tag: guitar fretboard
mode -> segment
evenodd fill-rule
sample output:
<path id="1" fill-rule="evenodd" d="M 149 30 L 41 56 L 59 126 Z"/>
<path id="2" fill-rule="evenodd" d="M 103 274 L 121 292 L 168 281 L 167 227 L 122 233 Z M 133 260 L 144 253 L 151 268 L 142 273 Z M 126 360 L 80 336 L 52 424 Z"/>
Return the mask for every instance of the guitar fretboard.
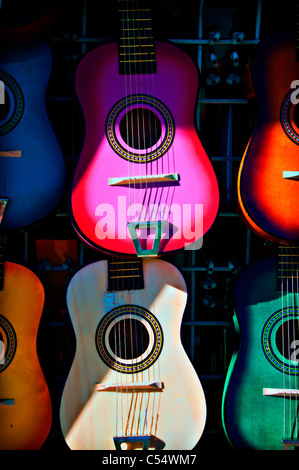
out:
<path id="1" fill-rule="evenodd" d="M 143 289 L 144 287 L 143 269 L 142 260 L 139 259 L 135 260 L 130 260 L 117 258 L 115 259 L 108 259 L 108 291 L 117 292 L 117 291 L 132 290 Z"/>
<path id="2" fill-rule="evenodd" d="M 135 74 L 146 74 L 155 73 L 156 69 L 156 62 L 155 49 L 151 21 L 151 9 L 147 7 L 148 2 L 141 0 L 118 0 L 119 10 L 120 33 L 119 44 L 119 70 L 120 74 L 132 75 Z"/>
<path id="3" fill-rule="evenodd" d="M 299 293 L 299 247 L 290 247 L 280 246 L 279 249 L 277 263 L 277 290 L 283 292 L 288 292 Z"/>

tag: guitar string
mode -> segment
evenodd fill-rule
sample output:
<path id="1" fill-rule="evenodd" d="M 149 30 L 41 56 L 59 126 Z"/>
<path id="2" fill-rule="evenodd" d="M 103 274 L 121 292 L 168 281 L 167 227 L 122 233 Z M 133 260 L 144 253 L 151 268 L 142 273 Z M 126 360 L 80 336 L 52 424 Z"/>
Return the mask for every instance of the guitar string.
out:
<path id="1" fill-rule="evenodd" d="M 155 81 L 155 75 L 156 71 L 152 68 L 157 66 L 155 46 L 153 35 L 152 14 L 152 9 L 146 9 L 149 10 L 148 18 L 148 25 L 144 22 L 144 32 L 148 26 L 148 34 L 143 34 L 147 37 L 145 44 L 145 54 L 146 60 L 145 64 L 147 89 L 147 96 L 156 96 Z M 144 419 L 143 428 L 146 429 L 148 434 L 150 435 L 155 421 L 157 428 L 158 416 L 155 411 L 156 393 L 147 392 L 147 405 L 144 411 Z M 148 117 L 146 121 L 147 126 L 148 126 L 150 151 L 158 147 L 161 137 L 158 136 L 157 123 L 157 112 L 155 100 L 153 100 L 153 106 L 155 117 L 153 115 L 149 105 L 147 108 Z M 160 360 L 158 357 L 157 362 L 147 369 L 148 380 L 156 381 L 156 368 L 159 367 Z M 150 171 L 150 175 L 155 174 L 153 173 L 159 174 L 159 158 L 153 161 L 151 158 L 149 163 Z M 151 195 L 153 191 L 152 187 L 148 190 L 148 185 L 146 185 L 147 205 L 147 218 L 151 221 L 153 214 L 149 214 Z M 151 416 L 150 425 L 150 431 L 147 430 L 149 416 Z M 145 6 L 143 3 L 143 10 L 147 7 L 148 1 Z M 151 121 L 153 116 L 154 117 L 153 126 Z M 154 62 L 152 61 L 152 57 L 154 58 Z M 145 174 L 149 174 L 147 170 Z M 158 219 L 157 214 L 156 217 Z"/>
<path id="2" fill-rule="evenodd" d="M 299 331 L 299 327 L 298 304 L 299 282 L 299 271 L 298 266 L 299 258 L 299 254 L 298 245 L 296 248 L 297 257 L 296 262 L 296 293 L 295 298 L 296 302 L 295 307 L 295 316 L 297 317 L 297 321 L 295 323 L 294 346 L 294 352 L 295 356 L 294 359 L 296 364 L 295 367 L 296 372 L 295 377 L 295 390 L 297 391 L 295 396 L 296 398 L 296 404 L 295 408 L 296 416 L 296 438 L 298 441 L 298 397 L 297 393 L 299 389 L 298 380 L 298 360 L 296 363 L 296 348 L 298 343 L 299 337 L 298 335 Z"/>
<path id="3" fill-rule="evenodd" d="M 294 420 L 292 434 L 293 434 L 293 438 L 298 439 L 298 398 L 296 392 L 298 389 L 297 368 L 296 365 L 296 358 L 292 359 L 292 355 L 295 354 L 296 349 L 297 339 L 298 321 L 296 321 L 297 311 L 298 303 L 297 305 L 298 285 L 298 246 L 294 247 L 295 254 L 295 258 L 293 264 L 294 281 L 293 298 L 293 302 L 294 306 L 293 311 L 293 330 L 292 341 L 291 345 L 290 358 L 294 363 L 293 368 L 294 366 L 294 374 L 292 380 L 292 384 L 294 388 L 295 392 L 295 396 L 293 402 L 296 404 L 293 406 L 294 410 Z M 295 348 L 294 352 L 291 351 Z"/>
<path id="4" fill-rule="evenodd" d="M 148 87 L 148 72 L 146 59 L 145 60 L 145 75 L 143 68 L 143 54 L 146 58 L 147 49 L 146 43 L 147 39 L 145 18 L 147 10 L 143 3 L 140 9 L 140 2 L 134 2 L 134 9 L 136 13 L 134 20 L 135 25 L 138 30 L 138 34 L 134 36 L 134 41 L 135 61 L 135 71 L 136 94 L 141 97 L 141 103 L 140 116 L 139 113 L 139 105 L 137 105 L 137 130 L 138 140 L 139 158 L 143 157 L 147 161 L 147 131 L 149 131 L 150 126 L 146 127 L 145 116 L 145 105 L 143 83 L 143 76 L 146 76 L 146 87 Z M 143 406 L 144 392 L 141 393 L 136 393 L 136 406 L 134 416 L 137 421 L 135 425 L 135 433 L 141 435 L 143 434 L 141 424 L 143 412 L 146 417 L 146 410 L 143 410 Z M 135 324 L 136 346 L 136 357 L 140 357 L 142 363 L 144 359 L 144 348 L 142 332 L 143 324 L 144 323 L 140 322 L 140 339 L 137 338 L 138 333 L 137 324 Z M 146 220 L 146 207 L 144 204 L 144 198 L 142 198 L 142 191 L 140 191 L 139 208 L 140 206 L 139 221 L 143 218 Z M 147 193 L 147 164 L 145 164 L 146 169 L 145 174 L 146 178 L 145 189 L 145 196 Z M 141 175 L 144 164 L 139 163 L 140 175 Z M 141 375 L 141 382 L 144 382 L 144 373 L 142 370 Z M 139 64 L 139 73 L 137 76 L 137 64 Z M 143 263 L 141 260 L 141 269 L 143 269 Z M 140 344 L 140 356 L 138 347 Z M 138 82 L 140 85 L 140 89 L 138 89 Z M 139 399 L 139 405 L 137 405 L 138 397 Z M 142 183 L 139 189 L 143 188 Z"/>
<path id="5" fill-rule="evenodd" d="M 121 435 L 124 436 L 125 434 L 126 425 L 128 413 L 128 393 L 123 394 L 121 389 L 119 398 L 122 405 L 121 409 L 122 423 Z M 127 101 L 128 93 L 128 86 L 130 86 L 127 81 L 127 70 L 126 72 L 127 65 L 124 61 L 124 78 L 125 100 L 126 137 L 126 142 L 129 142 L 128 109 Z M 125 53 L 127 42 L 126 44 L 125 23 L 125 16 L 123 7 L 123 3 L 122 1 L 120 6 L 121 10 L 121 19 L 120 17 L 122 32 L 122 37 L 123 53 Z M 119 298 L 121 291 L 124 296 L 124 278 L 120 277 L 121 281 L 117 282 L 118 288 L 117 290 Z M 128 159 L 127 168 L 128 166 L 129 188 L 129 208 L 131 203 L 131 193 L 130 164 Z M 121 383 L 121 387 L 123 386 L 122 382 L 123 376 L 122 372 L 120 372 Z M 126 391 L 127 393 L 127 376 L 125 376 Z M 119 344 L 121 340 L 121 333 L 119 330 Z M 124 341 L 126 341 L 125 334 L 125 329 L 123 332 L 124 337 Z M 120 282 L 123 284 L 119 287 Z M 119 54 L 122 54 L 120 49 Z M 118 277 L 120 274 L 118 271 Z M 122 289 L 120 292 L 118 289 Z M 126 349 L 126 343 L 125 345 L 125 351 Z M 123 324 L 125 327 L 125 322 Z M 121 55 L 119 56 L 121 59 Z"/>
<path id="6" fill-rule="evenodd" d="M 281 263 L 282 261 L 281 267 L 282 271 L 280 271 L 281 273 L 281 281 L 280 279 L 281 285 L 281 304 L 282 328 L 281 332 L 282 352 L 282 359 L 283 365 L 282 382 L 283 380 L 282 386 L 283 390 L 287 389 L 286 388 L 285 383 L 285 349 L 283 329 L 284 321 L 284 306 L 283 308 L 284 302 L 285 289 L 284 274 L 284 267 L 283 246 L 280 246 L 278 250 L 278 261 L 279 259 L 279 255 L 281 255 Z M 286 401 L 285 398 L 285 392 L 284 392 L 283 403 L 283 432 L 284 440 L 286 437 L 286 418 L 285 405 Z"/>
<path id="7" fill-rule="evenodd" d="M 146 132 L 150 130 L 150 122 L 145 122 L 145 110 L 146 108 L 144 98 L 143 100 L 144 93 L 142 76 L 144 71 L 142 67 L 142 55 L 139 53 L 139 62 L 135 62 L 134 76 L 135 75 L 136 94 L 141 97 L 141 102 L 143 105 L 139 114 L 139 107 L 137 104 L 137 133 L 138 139 L 139 159 L 143 155 L 146 159 L 146 144 L 148 143 Z M 134 38 L 134 51 L 138 51 L 141 52 L 141 38 L 144 42 L 144 52 L 142 52 L 147 58 L 147 46 L 146 44 L 147 38 L 145 18 L 145 7 L 144 4 L 141 11 L 139 2 L 134 5 L 133 11 L 137 12 L 135 18 L 133 13 L 135 27 L 138 28 L 138 34 L 133 36 Z M 136 397 L 133 417 L 132 422 L 132 430 L 134 420 L 136 420 L 135 427 L 135 433 L 141 435 L 142 431 L 145 427 L 141 425 L 142 415 L 144 415 L 144 423 L 146 420 L 147 411 L 143 407 L 144 392 L 140 393 L 136 393 Z M 143 340 L 141 329 L 139 341 L 137 337 L 139 330 L 135 319 L 135 325 L 136 357 L 140 357 L 142 363 L 144 359 L 144 350 Z M 144 202 L 146 198 L 142 200 L 141 197 L 142 194 L 140 190 L 139 208 L 140 206 L 139 221 L 143 217 L 147 220 L 147 211 Z M 145 61 L 145 69 L 146 85 L 148 90 L 148 79 L 149 73 L 146 60 Z M 146 184 L 145 195 L 147 195 L 147 164 L 146 167 Z M 144 382 L 144 372 L 141 372 L 141 381 Z M 140 346 L 141 356 L 137 353 L 139 344 Z M 139 74 L 137 77 L 137 65 L 139 63 Z M 139 164 L 140 172 L 143 164 Z M 143 14 L 141 18 L 140 14 L 140 10 Z M 140 397 L 139 404 L 136 403 Z M 135 60 L 137 59 L 137 55 L 135 55 Z M 146 124 L 149 124 L 147 129 Z M 135 41 L 137 37 L 138 42 Z M 140 89 L 138 89 L 138 83 L 139 85 Z M 141 135 L 141 128 L 143 133 Z M 143 325 L 141 321 L 140 325 Z M 136 378 L 138 377 L 136 373 Z"/>
<path id="8" fill-rule="evenodd" d="M 123 436 L 124 434 L 124 404 L 123 395 L 121 390 L 123 386 L 123 380 L 122 373 L 116 369 L 115 376 L 116 374 L 116 436 L 120 435 Z M 121 267 L 118 263 L 118 258 L 115 258 L 116 273 L 115 292 L 116 300 L 117 298 L 116 305 L 119 306 L 121 299 L 120 289 L 122 289 L 123 280 L 120 274 L 122 272 Z M 119 61 L 121 58 L 121 44 L 125 47 L 125 31 L 124 18 L 122 10 L 122 6 L 120 3 L 119 12 L 119 24 L 121 35 L 119 47 Z M 115 319 L 116 325 L 117 345 L 115 354 L 119 361 L 117 367 L 121 368 L 121 322 Z M 127 89 L 126 74 L 124 74 L 124 80 L 125 96 L 127 96 Z M 129 187 L 129 205 L 130 203 L 130 168 L 128 163 Z M 124 117 L 127 119 L 127 109 Z M 119 419 L 121 423 L 119 427 Z M 120 62 L 118 67 L 121 67 Z M 125 103 L 125 108 L 127 105 Z M 126 67 L 126 64 L 123 65 Z M 127 137 L 128 140 L 128 134 Z"/>
<path id="9" fill-rule="evenodd" d="M 130 33 L 131 28 L 128 15 L 129 9 L 128 1 L 125 9 L 122 2 L 121 9 L 122 13 L 123 47 L 124 70 L 125 96 L 125 102 L 126 136 L 126 140 L 128 147 L 131 146 L 134 150 L 135 146 L 135 139 L 133 125 L 133 108 L 128 106 L 128 99 L 129 93 L 132 97 L 132 84 L 131 53 L 130 49 L 131 43 L 131 33 L 134 38 L 134 32 Z M 125 378 L 126 384 L 126 423 L 122 433 L 124 436 L 130 433 L 129 425 L 132 409 L 134 410 L 133 402 L 135 393 L 130 394 L 132 399 L 129 401 L 127 373 Z M 125 325 L 126 327 L 126 316 L 123 325 L 123 336 L 125 344 L 124 357 L 127 361 L 127 342 Z M 131 312 L 129 312 L 129 333 L 131 345 L 131 356 L 133 351 L 132 336 L 132 323 Z M 129 207 L 131 207 L 132 198 L 131 200 L 130 157 L 128 161 L 129 189 Z M 135 167 L 133 163 L 133 187 L 135 190 Z M 134 206 L 136 209 L 136 198 L 135 200 L 136 190 L 133 191 L 134 201 Z M 133 384 L 134 382 L 134 373 L 131 374 Z M 122 284 L 122 291 L 125 295 L 124 286 Z M 132 362 L 131 366 L 134 367 L 133 361 L 131 358 Z M 132 152 L 132 159 L 134 156 L 134 152 Z M 125 32 L 125 31 L 127 31 L 127 38 Z M 130 108 L 131 110 L 131 114 L 129 114 Z M 133 283 L 133 290 L 134 288 L 134 282 Z M 133 281 L 134 281 L 134 277 L 132 277 Z"/>
<path id="10" fill-rule="evenodd" d="M 297 305 L 298 283 L 298 247 L 295 248 L 296 256 L 295 261 L 293 266 L 293 270 L 295 279 L 294 292 L 293 297 L 294 295 L 294 302 L 293 325 L 293 329 L 292 350 L 294 346 L 296 349 L 296 344 L 297 332 L 296 327 L 298 330 L 298 321 L 296 321 L 297 311 Z M 295 400 L 294 398 L 295 405 L 294 409 L 295 413 L 294 420 L 294 431 L 293 429 L 294 438 L 297 439 L 298 437 L 298 399 L 297 395 L 296 390 L 298 390 L 297 371 L 296 365 L 294 363 L 294 377 L 293 384 L 295 391 Z M 291 360 L 293 355 L 295 353 L 291 353 Z M 295 363 L 295 357 L 294 360 Z"/>
<path id="11" fill-rule="evenodd" d="M 292 300 L 293 307 L 292 324 L 292 329 L 290 345 L 290 367 L 294 368 L 294 372 L 291 376 L 291 386 L 292 390 L 296 390 L 296 368 L 294 363 L 293 365 L 292 352 L 293 346 L 295 345 L 296 335 L 296 310 L 297 306 L 296 295 L 296 291 L 297 285 L 295 285 L 296 281 L 296 264 L 298 259 L 297 256 L 298 256 L 297 247 L 292 247 L 293 262 L 292 265 L 292 284 L 293 282 L 292 295 L 293 299 Z M 297 414 L 296 410 L 297 406 L 297 399 L 296 394 L 294 398 L 289 397 L 290 405 L 292 408 L 292 413 L 296 413 L 292 416 L 292 420 L 291 427 L 292 425 L 291 434 L 291 438 L 294 438 L 296 434 L 297 422 Z"/>
<path id="12" fill-rule="evenodd" d="M 127 75 L 126 64 L 125 62 L 125 68 L 124 66 L 125 76 L 125 81 L 126 97 L 128 93 L 127 91 L 129 86 L 130 88 L 130 91 L 132 91 L 131 71 L 132 71 L 131 67 L 130 54 L 130 47 L 128 51 L 129 61 L 128 59 L 129 67 L 129 85 L 127 84 L 126 75 Z M 132 394 L 132 399 L 129 408 L 127 420 L 127 425 L 126 430 L 128 433 L 129 425 L 129 420 L 131 416 L 132 411 L 133 409 L 133 415 L 136 409 L 136 402 L 137 404 L 136 400 L 134 405 L 133 401 L 134 394 Z M 133 114 L 131 114 L 131 130 L 130 128 L 132 139 L 132 144 L 133 148 L 135 148 L 134 139 L 135 138 L 134 133 L 134 129 L 132 128 L 133 122 L 134 124 L 133 118 Z M 143 430 L 145 425 L 147 420 L 147 411 L 145 411 L 145 414 Z M 129 120 L 127 120 L 127 132 L 129 132 Z M 140 122 L 139 116 L 137 116 L 137 120 L 138 126 L 141 121 Z M 135 80 L 136 78 L 135 86 L 137 82 L 137 78 L 135 73 Z M 141 409 L 139 412 L 139 419 L 141 415 Z M 135 326 L 135 334 L 137 333 L 137 329 Z M 127 11 L 128 9 L 128 2 L 127 4 Z M 136 87 L 136 91 L 138 91 L 137 86 Z M 127 112 L 125 116 L 128 116 Z M 131 427 L 131 432 L 133 428 L 133 427 Z M 134 168 L 134 163 L 133 165 L 133 170 Z M 133 426 L 133 420 L 132 422 L 132 426 Z M 132 328 L 129 329 L 132 331 Z M 142 403 L 140 403 L 141 407 Z M 128 138 L 127 141 L 129 142 Z M 128 41 L 129 43 L 129 38 Z M 138 105 L 137 108 L 138 110 Z M 133 279 L 134 281 L 134 276 Z M 137 395 L 136 398 L 137 400 Z"/>
<path id="13" fill-rule="evenodd" d="M 128 46 L 128 52 L 129 78 L 131 86 L 131 97 L 134 94 L 138 95 L 138 81 L 136 71 L 137 66 L 136 59 L 136 50 L 137 22 L 134 13 L 135 6 L 134 1 L 130 3 L 131 10 L 129 16 L 129 1 L 127 4 Z M 133 301 L 129 303 L 133 306 L 130 311 L 130 326 L 129 330 L 130 334 L 131 354 L 132 380 L 134 385 L 138 379 L 137 373 L 135 374 L 134 369 L 136 366 L 136 358 L 134 358 L 134 341 L 137 347 L 137 341 L 136 337 L 137 331 L 137 321 L 135 315 L 131 316 L 136 312 L 135 306 L 136 302 L 135 289 L 136 289 L 134 273 L 132 268 L 132 285 L 133 283 L 132 297 Z M 137 103 L 136 107 L 132 104 L 129 124 L 131 125 L 131 145 L 133 149 L 132 155 L 135 155 L 135 151 L 140 148 L 139 107 Z M 135 435 L 134 426 L 134 419 L 136 410 L 138 395 L 134 386 L 132 391 L 130 403 L 130 411 L 128 418 L 127 427 L 131 419 L 130 427 L 127 431 L 130 436 Z M 139 169 L 139 177 L 141 170 L 137 163 L 133 162 L 132 164 L 134 175 L 134 219 L 136 216 L 136 212 L 138 209 L 136 195 L 137 195 L 135 173 L 137 174 Z M 137 113 L 136 122 L 134 121 L 135 109 Z M 135 338 L 133 338 L 133 331 L 135 327 Z M 132 54 L 132 58 L 131 55 L 131 49 L 133 49 Z M 138 356 L 136 348 L 136 357 Z M 128 33 L 131 29 L 132 33 Z M 132 83 L 132 82 L 134 82 L 134 88 Z M 137 129 L 134 128 L 136 124 Z M 133 269 L 134 264 L 132 264 Z"/>

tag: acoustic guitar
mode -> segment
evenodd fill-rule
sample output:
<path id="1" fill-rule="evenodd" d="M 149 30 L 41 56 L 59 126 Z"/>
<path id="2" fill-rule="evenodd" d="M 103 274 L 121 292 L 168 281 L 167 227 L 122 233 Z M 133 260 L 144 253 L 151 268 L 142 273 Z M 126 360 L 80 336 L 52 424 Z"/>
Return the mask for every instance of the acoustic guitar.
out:
<path id="1" fill-rule="evenodd" d="M 264 259 L 245 268 L 238 278 L 235 287 L 235 326 L 238 337 L 238 347 L 235 351 L 228 370 L 224 391 L 222 412 L 224 429 L 232 446 L 238 449 L 273 450 L 291 449 L 299 444 L 299 417 L 298 413 L 299 393 L 299 248 L 281 245 L 277 258 Z"/>
<path id="2" fill-rule="evenodd" d="M 0 193 L 3 197 L 10 198 L 2 224 L 3 230 L 18 228 L 30 225 L 47 215 L 57 207 L 63 192 L 65 180 L 65 166 L 59 146 L 49 121 L 45 104 L 45 94 L 51 68 L 52 58 L 50 46 L 40 40 L 1 48 L 0 61 Z"/>
<path id="3" fill-rule="evenodd" d="M 240 166 L 238 180 L 238 196 L 241 214 L 251 230 L 261 237 L 278 243 L 291 244 L 299 240 L 299 221 L 297 211 L 299 204 L 299 183 L 298 150 L 299 138 L 298 101 L 299 69 L 298 54 L 296 47 L 296 33 L 289 30 L 270 35 L 259 44 L 252 59 L 251 70 L 252 79 L 258 105 L 258 117 L 257 124 L 245 152 Z"/>
<path id="4" fill-rule="evenodd" d="M 50 394 L 39 361 L 36 348 L 37 334 L 44 303 L 44 290 L 41 282 L 33 272 L 24 266 L 3 260 L 4 248 L 4 241 L 1 237 L 0 276 L 0 382 L 0 450 L 35 450 L 41 448 L 49 433 L 52 421 L 52 408 Z M 7 201 L 1 199 L 1 213 Z"/>
<path id="5" fill-rule="evenodd" d="M 76 73 L 75 87 L 85 120 L 85 140 L 75 171 L 71 193 L 71 209 L 73 225 L 82 239 L 91 246 L 108 253 L 116 253 L 126 256 L 156 256 L 186 248 L 195 249 L 200 247 L 202 237 L 210 228 L 217 214 L 219 201 L 219 192 L 215 173 L 195 130 L 194 119 L 194 108 L 198 85 L 198 73 L 192 59 L 175 45 L 154 41 L 151 23 L 151 11 L 146 2 L 119 0 L 120 42 L 109 43 L 93 49 L 82 58 Z"/>
<path id="6" fill-rule="evenodd" d="M 80 269 L 71 280 L 67 292 L 67 303 L 76 338 L 76 353 L 62 395 L 60 414 L 61 430 L 70 449 L 83 450 L 192 449 L 200 438 L 205 425 L 206 413 L 205 397 L 198 377 L 182 346 L 180 338 L 180 327 L 187 296 L 185 283 L 179 271 L 171 264 L 159 259 L 143 260 L 138 258 L 131 260 L 111 257 L 108 261 L 98 261 Z"/>

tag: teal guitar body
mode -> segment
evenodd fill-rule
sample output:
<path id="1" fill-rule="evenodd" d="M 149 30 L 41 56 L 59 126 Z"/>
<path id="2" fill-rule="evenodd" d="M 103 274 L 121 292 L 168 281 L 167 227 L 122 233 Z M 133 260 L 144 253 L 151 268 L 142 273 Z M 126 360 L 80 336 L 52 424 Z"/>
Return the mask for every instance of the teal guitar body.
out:
<path id="1" fill-rule="evenodd" d="M 283 248 L 277 259 L 269 258 L 248 266 L 239 276 L 235 286 L 235 325 L 238 336 L 238 347 L 232 357 L 226 379 L 223 397 L 222 410 L 223 425 L 228 439 L 233 447 L 237 449 L 276 450 L 291 449 L 298 444 L 298 416 L 299 402 L 298 389 L 299 373 L 298 290 L 298 257 L 291 257 L 282 250 L 293 250 L 289 248 Z"/>

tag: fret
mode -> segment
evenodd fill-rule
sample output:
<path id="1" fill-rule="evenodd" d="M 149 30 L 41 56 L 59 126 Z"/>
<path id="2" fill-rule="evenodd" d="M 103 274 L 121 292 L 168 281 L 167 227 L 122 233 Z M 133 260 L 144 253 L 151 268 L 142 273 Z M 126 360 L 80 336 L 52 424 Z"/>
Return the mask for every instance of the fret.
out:
<path id="1" fill-rule="evenodd" d="M 133 260 L 113 261 L 109 259 L 108 262 L 108 291 L 112 292 L 116 292 L 130 290 L 144 289 L 143 270 L 142 260 Z"/>
<path id="2" fill-rule="evenodd" d="M 281 292 L 288 293 L 299 293 L 299 247 L 284 247 L 280 246 L 277 261 L 277 290 Z"/>
<path id="3" fill-rule="evenodd" d="M 150 8 L 139 8 L 142 2 L 138 2 L 137 8 L 119 9 L 120 30 L 121 36 L 119 39 L 119 73 L 128 75 L 143 74 L 156 73 L 156 62 L 155 47 L 153 39 L 151 23 L 152 20 Z"/>

